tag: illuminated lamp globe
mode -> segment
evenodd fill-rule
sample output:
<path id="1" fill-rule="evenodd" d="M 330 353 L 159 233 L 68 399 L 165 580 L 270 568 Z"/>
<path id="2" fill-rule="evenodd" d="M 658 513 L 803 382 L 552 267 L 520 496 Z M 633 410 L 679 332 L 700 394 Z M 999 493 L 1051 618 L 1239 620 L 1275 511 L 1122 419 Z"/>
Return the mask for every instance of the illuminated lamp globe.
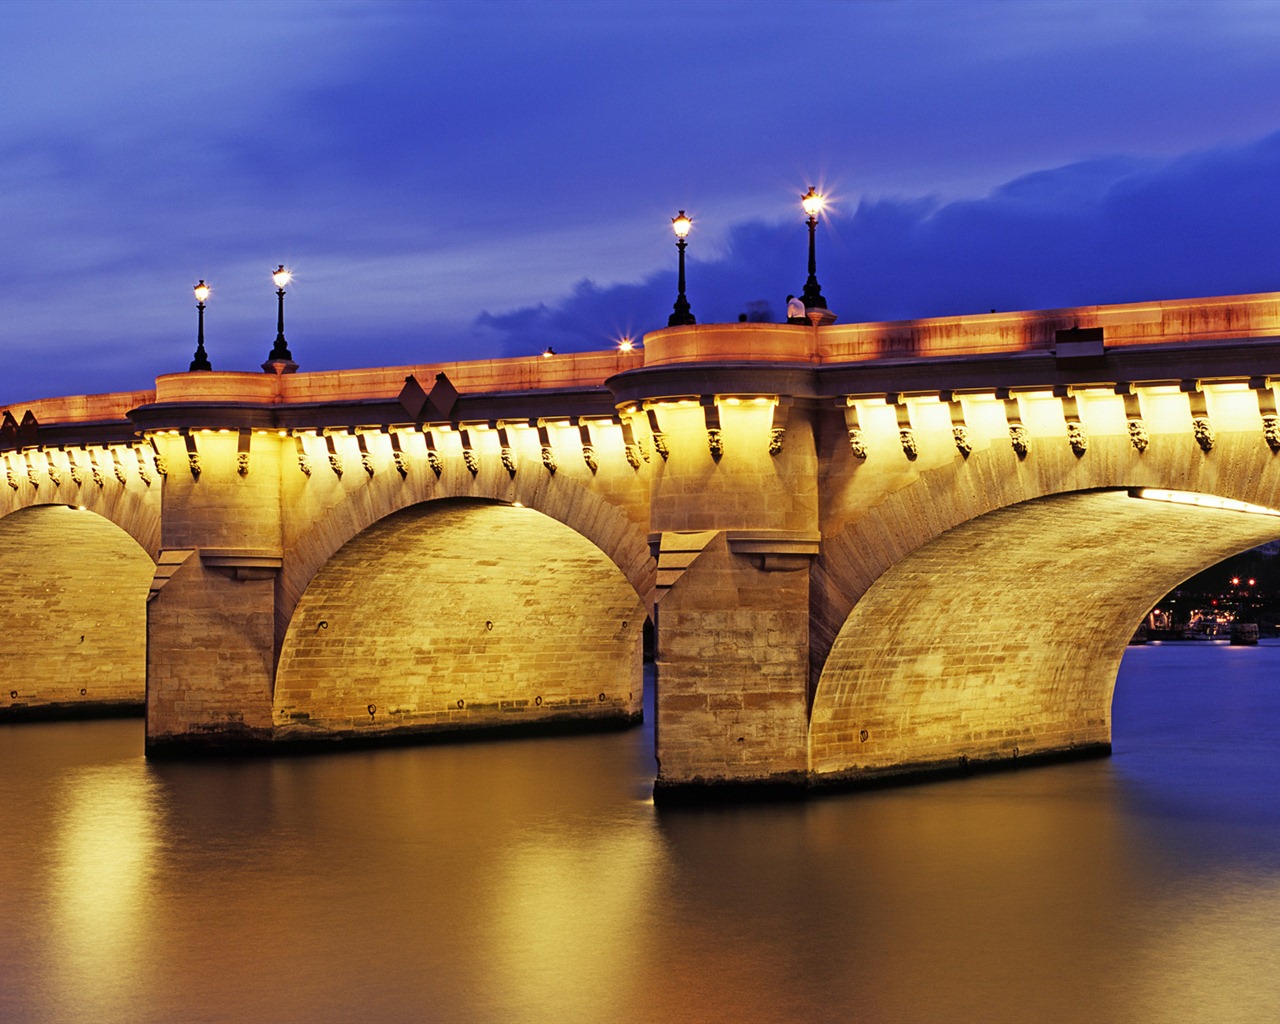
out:
<path id="1" fill-rule="evenodd" d="M 679 239 L 683 239 L 687 237 L 691 229 L 691 219 L 686 215 L 684 211 L 680 211 L 677 217 L 671 219 L 674 232 Z"/>
<path id="2" fill-rule="evenodd" d="M 807 193 L 801 197 L 802 206 L 807 216 L 811 218 L 816 218 L 822 211 L 825 205 L 825 197 L 819 193 L 811 186 Z"/>
<path id="3" fill-rule="evenodd" d="M 291 272 L 282 265 L 279 265 L 277 270 L 272 273 L 272 279 L 278 289 L 283 289 L 291 282 Z"/>
<path id="4" fill-rule="evenodd" d="M 193 290 L 198 303 L 204 303 L 209 296 L 211 291 L 203 279 L 201 279 Z"/>

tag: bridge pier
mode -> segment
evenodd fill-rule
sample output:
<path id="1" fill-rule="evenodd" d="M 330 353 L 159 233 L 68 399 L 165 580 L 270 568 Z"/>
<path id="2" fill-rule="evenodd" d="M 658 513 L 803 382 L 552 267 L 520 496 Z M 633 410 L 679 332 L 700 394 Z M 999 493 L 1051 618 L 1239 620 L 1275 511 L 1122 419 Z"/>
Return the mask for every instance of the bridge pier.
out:
<path id="1" fill-rule="evenodd" d="M 147 607 L 147 707 L 146 742 L 148 753 L 261 745 L 271 740 L 277 577 L 281 563 L 280 438 L 266 431 L 242 436 L 239 431 L 198 431 L 184 436 L 173 430 L 152 437 L 159 455 L 169 468 L 165 484 L 160 556 Z"/>
<path id="2" fill-rule="evenodd" d="M 807 770 L 808 558 L 799 554 L 778 565 L 759 552 L 760 541 L 740 541 L 737 553 L 730 532 L 717 533 L 659 603 L 657 619 L 656 747 L 659 766 L 655 790 L 668 794 L 728 787 L 804 785 Z"/>

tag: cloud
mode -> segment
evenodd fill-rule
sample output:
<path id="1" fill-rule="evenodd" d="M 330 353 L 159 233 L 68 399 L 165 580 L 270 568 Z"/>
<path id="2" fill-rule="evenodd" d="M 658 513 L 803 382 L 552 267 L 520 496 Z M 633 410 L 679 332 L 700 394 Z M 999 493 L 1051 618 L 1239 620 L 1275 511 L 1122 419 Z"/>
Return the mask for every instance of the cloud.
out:
<path id="1" fill-rule="evenodd" d="M 924 197 L 865 200 L 849 215 L 818 226 L 818 275 L 826 300 L 843 321 L 873 321 L 976 313 L 994 309 L 1031 309 L 1268 291 L 1280 288 L 1280 204 L 1274 184 L 1280 177 L 1280 132 L 1245 145 L 1212 149 L 1165 160 L 1116 157 L 1079 162 L 1018 177 L 980 199 L 946 202 Z M 586 279 L 560 299 L 479 318 L 511 354 L 551 345 L 565 351 L 596 348 L 619 321 L 649 330 L 664 326 L 675 295 L 675 251 L 669 268 L 633 283 L 602 287 Z M 688 296 L 700 322 L 733 321 L 754 302 L 768 304 L 780 318 L 785 294 L 801 290 L 806 273 L 807 237 L 799 216 L 791 223 L 748 222 L 731 228 L 718 259 L 689 261 Z M 696 234 L 690 238 L 690 254 L 697 253 Z"/>

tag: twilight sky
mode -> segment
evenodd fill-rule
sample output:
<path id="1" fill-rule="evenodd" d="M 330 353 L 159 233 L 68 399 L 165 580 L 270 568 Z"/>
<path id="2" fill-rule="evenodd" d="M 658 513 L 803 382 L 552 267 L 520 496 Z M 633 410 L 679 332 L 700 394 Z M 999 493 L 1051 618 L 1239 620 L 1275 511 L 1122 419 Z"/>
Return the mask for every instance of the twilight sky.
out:
<path id="1" fill-rule="evenodd" d="M 835 197 L 817 240 L 822 293 L 843 322 L 1276 290 L 1280 279 L 1280 2 L 738 2 L 355 2 L 85 2 L 0 2 L 0 404 L 54 395 L 150 387 L 156 374 L 186 369 L 195 345 L 194 282 L 211 283 L 205 339 L 215 369 L 257 370 L 276 334 L 272 269 L 283 262 L 296 273 L 286 301 L 286 338 L 303 370 L 607 348 L 619 337 L 664 327 L 676 293 L 672 215 L 684 208 L 696 221 L 689 239 L 689 298 L 699 322 L 729 321 L 751 308 L 782 316 L 785 295 L 803 287 L 807 238 L 797 197 L 812 183 Z"/>

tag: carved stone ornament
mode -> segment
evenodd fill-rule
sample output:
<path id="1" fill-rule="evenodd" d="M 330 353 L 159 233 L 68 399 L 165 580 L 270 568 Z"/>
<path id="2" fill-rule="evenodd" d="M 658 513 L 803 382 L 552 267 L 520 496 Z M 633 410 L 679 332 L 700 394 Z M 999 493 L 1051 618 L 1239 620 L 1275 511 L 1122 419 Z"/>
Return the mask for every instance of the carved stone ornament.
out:
<path id="1" fill-rule="evenodd" d="M 463 448 L 462 452 L 465 465 L 468 470 L 473 476 L 478 474 L 478 461 L 473 449 L 469 448 Z"/>
<path id="2" fill-rule="evenodd" d="M 1197 443 L 1205 453 L 1210 452 L 1215 445 L 1215 435 L 1210 422 L 1207 417 L 1195 417 L 1193 421 L 1193 432 Z"/>
<path id="3" fill-rule="evenodd" d="M 237 471 L 239 475 L 245 476 L 249 473 L 250 453 L 246 451 L 237 453 Z"/>
<path id="4" fill-rule="evenodd" d="M 1069 444 L 1074 454 L 1078 457 L 1083 456 L 1087 450 L 1088 446 L 1088 440 L 1081 424 L 1077 423 L 1070 423 L 1066 425 Z"/>
<path id="5" fill-rule="evenodd" d="M 402 478 L 406 478 L 408 473 L 408 463 L 404 452 L 400 450 L 393 450 L 393 458 L 396 469 Z"/>
<path id="6" fill-rule="evenodd" d="M 6 480 L 9 486 L 14 490 L 18 489 L 18 483 L 14 473 L 11 468 L 6 467 Z"/>
<path id="7" fill-rule="evenodd" d="M 138 474 L 143 483 L 149 486 L 152 482 L 151 474 L 141 450 L 134 448 Z"/>
<path id="8" fill-rule="evenodd" d="M 366 452 L 361 454 L 361 466 L 369 477 L 374 477 L 375 470 L 371 456 L 369 453 Z"/>
<path id="9" fill-rule="evenodd" d="M 639 469 L 641 462 L 640 450 L 638 444 L 626 444 L 624 448 L 624 454 L 629 465 L 635 470 Z"/>
<path id="10" fill-rule="evenodd" d="M 300 471 L 309 478 L 312 473 L 312 466 L 308 455 L 304 452 L 300 451 L 297 456 L 298 464 Z"/>
<path id="11" fill-rule="evenodd" d="M 903 427 L 900 431 L 900 442 L 904 453 L 908 459 L 914 461 L 918 456 L 918 447 L 913 430 Z"/>
<path id="12" fill-rule="evenodd" d="M 1273 415 L 1263 416 L 1264 437 L 1268 445 L 1273 452 L 1280 451 L 1280 421 L 1277 416 Z"/>
<path id="13" fill-rule="evenodd" d="M 597 472 L 598 466 L 598 462 L 595 447 L 589 444 L 583 444 L 583 457 L 586 465 L 593 474 Z"/>
<path id="14" fill-rule="evenodd" d="M 442 461 L 438 453 L 435 449 L 428 449 L 427 456 L 429 465 L 434 474 L 438 478 L 441 476 L 443 467 Z"/>
<path id="15" fill-rule="evenodd" d="M 709 451 L 713 460 L 718 461 L 723 455 L 723 441 L 721 429 L 716 428 L 707 428 L 707 436 Z"/>
<path id="16" fill-rule="evenodd" d="M 517 471 L 517 465 L 513 449 L 509 446 L 502 446 L 500 453 L 501 462 L 504 468 L 510 475 L 514 476 Z"/>
<path id="17" fill-rule="evenodd" d="M 340 457 L 336 454 L 329 454 L 328 459 L 329 465 L 336 476 L 341 477 L 343 474 L 343 466 Z"/>
<path id="18" fill-rule="evenodd" d="M 61 470 L 55 466 L 50 462 L 47 471 L 50 479 L 55 486 L 60 486 L 63 481 L 63 476 Z"/>
<path id="19" fill-rule="evenodd" d="M 83 474 L 79 465 L 73 460 L 69 460 L 69 471 L 72 479 L 75 484 L 80 485 L 83 481 Z"/>
<path id="20" fill-rule="evenodd" d="M 972 445 L 968 436 L 967 427 L 962 426 L 953 426 L 952 430 L 954 443 L 957 449 L 964 458 L 968 458 L 972 451 Z"/>
<path id="21" fill-rule="evenodd" d="M 39 482 L 36 469 L 34 465 L 28 465 L 27 474 L 29 480 L 32 486 L 38 488 Z"/>
<path id="22" fill-rule="evenodd" d="M 193 451 L 188 453 L 189 468 L 192 476 L 198 478 L 202 471 L 202 463 L 200 453 Z M 101 475 L 96 467 L 93 470 L 93 477 L 95 482 L 102 486 L 102 481 Z"/>
<path id="23" fill-rule="evenodd" d="M 541 446 L 541 460 L 547 471 L 553 475 L 557 472 L 557 464 L 553 447 L 548 444 Z"/>
<path id="24" fill-rule="evenodd" d="M 655 449 L 664 461 L 668 460 L 669 456 L 669 449 L 666 443 L 665 434 L 656 431 L 652 436 Z"/>
<path id="25" fill-rule="evenodd" d="M 770 456 L 775 457 L 781 453 L 784 444 L 786 432 L 784 428 L 775 427 L 771 428 L 768 449 Z"/>
<path id="26" fill-rule="evenodd" d="M 1029 445 L 1027 432 L 1024 426 L 1020 425 L 1012 425 L 1008 428 L 1012 448 L 1020 459 L 1026 457 L 1029 451 Z"/>
<path id="27" fill-rule="evenodd" d="M 1139 452 L 1143 452 L 1149 447 L 1149 438 L 1146 427 L 1145 421 L 1141 419 L 1133 419 L 1128 422 L 1128 428 L 1130 440 L 1133 447 Z"/>
<path id="28" fill-rule="evenodd" d="M 848 431 L 848 435 L 851 452 L 855 458 L 862 460 L 867 458 L 867 450 L 864 439 L 863 431 L 858 428 L 853 428 Z"/>
<path id="29" fill-rule="evenodd" d="M 651 461 L 651 459 L 645 439 L 640 437 L 637 441 L 637 445 L 641 458 L 647 463 Z"/>

